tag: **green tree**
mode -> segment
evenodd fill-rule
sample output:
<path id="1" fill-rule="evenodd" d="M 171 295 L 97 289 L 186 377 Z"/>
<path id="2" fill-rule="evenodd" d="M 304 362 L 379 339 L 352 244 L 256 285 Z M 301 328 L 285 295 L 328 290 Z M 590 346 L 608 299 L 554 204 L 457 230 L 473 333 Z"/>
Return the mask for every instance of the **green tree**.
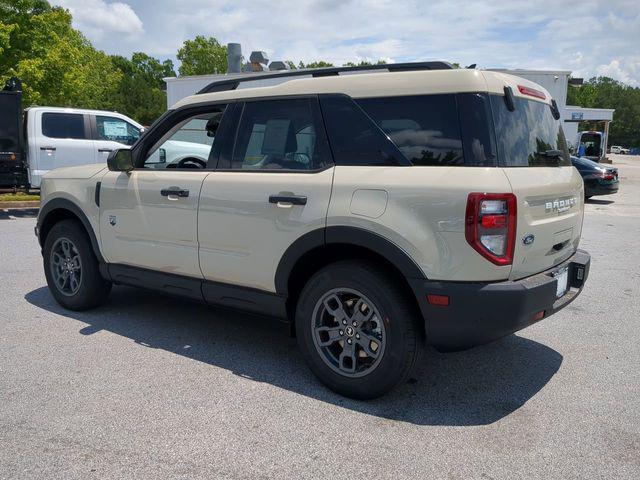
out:
<path id="1" fill-rule="evenodd" d="M 300 69 L 305 69 L 322 68 L 331 67 L 335 66 L 331 63 L 324 61 L 320 60 L 322 61 L 316 61 L 306 64 L 301 61 L 299 62 L 298 67 Z"/>
<path id="2" fill-rule="evenodd" d="M 177 53 L 177 57 L 182 63 L 179 69 L 180 75 L 201 75 L 219 73 L 226 73 L 227 69 L 227 51 L 226 46 L 221 45 L 216 38 L 212 37 L 197 36 L 192 40 L 186 40 Z"/>
<path id="3" fill-rule="evenodd" d="M 609 140 L 609 145 L 640 146 L 640 88 L 632 87 L 608 77 L 592 77 L 580 87 L 568 87 L 567 104 L 591 108 L 611 108 L 615 109 L 613 121 L 610 125 Z"/>
<path id="4" fill-rule="evenodd" d="M 51 7 L 45 0 L 16 0 L 9 2 L 0 2 L 1 31 L 9 33 L 3 36 L 3 54 L 0 58 L 0 84 L 13 74 L 22 80 L 25 105 L 36 104 L 58 106 L 71 106 L 89 108 L 112 108 L 113 95 L 122 75 L 114 67 L 106 54 L 93 48 L 87 39 L 72 27 L 72 19 L 69 12 L 59 7 Z"/>
<path id="5" fill-rule="evenodd" d="M 112 56 L 111 60 L 116 69 L 123 74 L 114 97 L 114 106 L 118 111 L 138 120 L 142 124 L 150 124 L 166 110 L 166 94 L 164 90 L 165 84 L 163 78 L 175 76 L 173 64 L 170 60 L 162 62 L 142 52 L 135 52 L 130 59 L 120 56 Z"/>
<path id="6" fill-rule="evenodd" d="M 387 64 L 386 60 L 380 59 L 374 63 L 366 60 L 358 62 L 359 63 L 349 62 L 345 63 L 343 66 L 351 67 L 360 66 L 384 65 Z"/>

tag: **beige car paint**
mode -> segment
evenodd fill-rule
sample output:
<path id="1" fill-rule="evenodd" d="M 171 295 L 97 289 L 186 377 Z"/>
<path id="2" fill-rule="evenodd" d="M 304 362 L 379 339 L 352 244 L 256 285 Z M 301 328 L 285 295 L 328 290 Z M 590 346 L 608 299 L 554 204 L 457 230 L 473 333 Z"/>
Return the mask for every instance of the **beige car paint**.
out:
<path id="1" fill-rule="evenodd" d="M 572 165 L 564 167 L 516 167 L 503 169 L 518 200 L 517 207 L 518 212 L 515 248 L 511 279 L 519 279 L 546 270 L 560 263 L 571 255 L 578 248 L 582 227 L 584 204 L 584 193 L 582 177 Z M 553 202 L 567 199 L 572 200 L 570 205 L 564 212 L 553 208 Z M 533 234 L 536 240 L 530 245 L 525 245 L 522 240 L 527 234 Z M 568 240 L 559 251 L 552 247 Z M 545 207 L 550 201 L 552 205 L 550 210 Z"/>
<path id="2" fill-rule="evenodd" d="M 164 272 L 202 278 L 198 257 L 197 221 L 199 193 L 204 179 L 210 172 L 198 170 L 141 170 L 129 172 L 109 172 L 103 175 L 101 189 L 100 238 L 103 255 L 108 262 L 158 270 Z M 160 195 L 162 190 L 171 187 L 189 190 L 189 196 L 185 198 Z"/>
<path id="3" fill-rule="evenodd" d="M 511 192 L 511 187 L 503 172 L 496 167 L 373 167 L 339 166 L 335 168 L 333 190 L 327 221 L 327 226 L 350 226 L 370 230 L 393 242 L 411 257 L 429 279 L 439 280 L 489 281 L 509 278 L 510 266 L 497 266 L 484 259 L 465 242 L 464 221 L 468 193 L 476 191 L 491 192 Z M 385 211 L 380 217 L 373 219 L 354 214 L 350 210 L 352 196 L 357 189 L 385 190 L 388 194 L 388 201 Z"/>
<path id="4" fill-rule="evenodd" d="M 204 276 L 208 280 L 256 288 L 275 292 L 275 273 L 279 262 L 287 248 L 302 235 L 325 226 L 334 168 L 330 168 L 316 173 L 229 171 L 212 172 L 203 183 L 198 220 L 198 233 L 200 244 L 200 262 Z M 268 202 L 269 196 L 291 194 L 307 196 L 307 204 L 303 206 L 287 204 L 278 205 Z"/>

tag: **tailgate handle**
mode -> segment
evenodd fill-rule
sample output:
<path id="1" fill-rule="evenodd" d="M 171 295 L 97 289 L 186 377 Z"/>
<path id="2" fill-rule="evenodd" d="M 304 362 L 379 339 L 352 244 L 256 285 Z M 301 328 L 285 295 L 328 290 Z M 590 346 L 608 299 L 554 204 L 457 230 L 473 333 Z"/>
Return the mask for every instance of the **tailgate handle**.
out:
<path id="1" fill-rule="evenodd" d="M 555 244 L 552 248 L 557 251 L 561 251 L 562 249 L 566 247 L 570 240 L 569 239 L 562 242 Z"/>

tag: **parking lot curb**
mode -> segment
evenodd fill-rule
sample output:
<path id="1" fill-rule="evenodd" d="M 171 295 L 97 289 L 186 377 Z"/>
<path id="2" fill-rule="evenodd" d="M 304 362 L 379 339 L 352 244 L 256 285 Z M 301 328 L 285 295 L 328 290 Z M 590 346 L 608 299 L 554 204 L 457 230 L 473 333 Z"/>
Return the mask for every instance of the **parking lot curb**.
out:
<path id="1" fill-rule="evenodd" d="M 13 209 L 34 208 L 39 208 L 41 202 L 37 201 L 7 201 L 3 202 L 0 202 L 0 209 Z"/>

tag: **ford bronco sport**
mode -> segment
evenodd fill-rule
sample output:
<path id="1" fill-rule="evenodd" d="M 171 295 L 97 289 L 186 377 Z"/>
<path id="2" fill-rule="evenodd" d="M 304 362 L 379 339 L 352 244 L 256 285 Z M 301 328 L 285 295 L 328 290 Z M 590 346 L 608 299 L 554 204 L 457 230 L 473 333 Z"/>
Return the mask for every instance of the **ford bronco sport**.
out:
<path id="1" fill-rule="evenodd" d="M 557 107 L 547 91 L 532 82 L 503 73 L 435 66 L 410 71 L 361 73 L 356 75 L 319 74 L 311 78 L 283 78 L 278 85 L 239 89 L 239 83 L 219 85 L 180 101 L 150 128 L 132 148 L 113 151 L 106 166 L 92 165 L 59 169 L 45 175 L 36 232 L 42 248 L 46 278 L 53 297 L 67 309 L 84 310 L 104 303 L 113 284 L 135 285 L 207 303 L 290 319 L 302 352 L 312 371 L 330 388 L 348 397 L 367 398 L 379 396 L 409 377 L 424 341 L 442 350 L 464 349 L 498 339 L 550 316 L 576 298 L 586 281 L 591 257 L 578 248 L 582 228 L 584 195 L 581 177 L 571 165 Z M 169 169 L 159 152 L 176 137 L 210 147 L 206 163 L 186 157 Z"/>

